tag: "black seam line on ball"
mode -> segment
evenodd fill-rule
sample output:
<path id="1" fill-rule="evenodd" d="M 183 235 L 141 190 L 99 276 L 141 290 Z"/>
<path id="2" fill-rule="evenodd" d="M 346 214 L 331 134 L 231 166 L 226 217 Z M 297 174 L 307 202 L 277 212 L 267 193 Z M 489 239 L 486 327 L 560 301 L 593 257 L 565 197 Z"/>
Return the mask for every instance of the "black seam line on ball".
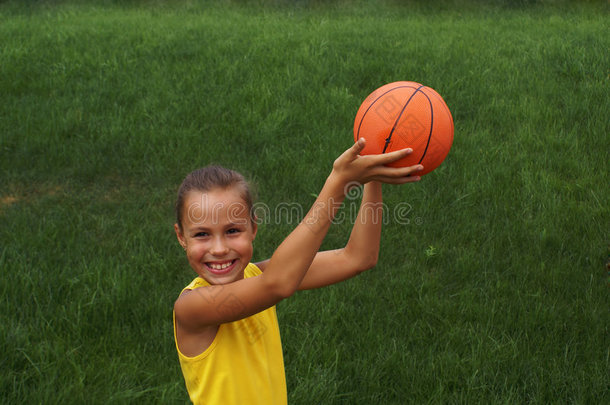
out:
<path id="1" fill-rule="evenodd" d="M 409 98 L 403 107 L 400 113 L 395 122 L 391 131 L 385 141 L 384 149 L 383 149 L 382 153 L 385 153 L 391 141 L 392 136 L 395 130 L 400 119 L 406 108 L 412 99 L 423 86 L 424 85 L 420 85 L 413 93 Z M 424 94 L 423 91 L 422 94 Z"/>
<path id="2" fill-rule="evenodd" d="M 430 131 L 429 133 L 427 142 L 426 147 L 418 164 L 421 164 L 425 157 L 430 143 L 433 131 L 434 121 L 434 112 L 433 107 L 431 101 L 429 97 L 426 93 L 422 91 L 422 93 L 427 99 L 430 105 L 430 115 L 431 113 L 430 122 Z"/>
<path id="3" fill-rule="evenodd" d="M 416 88 L 413 86 L 397 86 L 385 92 L 376 98 L 369 106 L 364 113 L 360 121 L 358 126 L 357 139 L 361 138 L 360 137 L 360 132 L 361 126 L 365 118 L 369 111 L 376 102 L 384 96 L 389 93 L 395 90 L 402 88 Z"/>

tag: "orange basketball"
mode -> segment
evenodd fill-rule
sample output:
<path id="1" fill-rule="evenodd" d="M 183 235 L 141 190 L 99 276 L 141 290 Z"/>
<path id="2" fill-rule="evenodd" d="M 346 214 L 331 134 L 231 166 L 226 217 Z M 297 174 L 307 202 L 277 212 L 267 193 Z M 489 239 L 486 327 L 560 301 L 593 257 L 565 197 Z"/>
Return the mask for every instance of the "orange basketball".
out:
<path id="1" fill-rule="evenodd" d="M 354 135 L 355 141 L 362 137 L 366 139 L 366 145 L 361 154 L 379 154 L 412 147 L 413 153 L 389 166 L 402 167 L 422 164 L 425 169 L 415 174 L 420 176 L 431 172 L 441 164 L 448 154 L 453 141 L 454 127 L 451 113 L 441 96 L 433 89 L 414 82 L 402 81 L 387 84 L 377 89 L 366 98 L 357 112 L 354 124 Z"/>

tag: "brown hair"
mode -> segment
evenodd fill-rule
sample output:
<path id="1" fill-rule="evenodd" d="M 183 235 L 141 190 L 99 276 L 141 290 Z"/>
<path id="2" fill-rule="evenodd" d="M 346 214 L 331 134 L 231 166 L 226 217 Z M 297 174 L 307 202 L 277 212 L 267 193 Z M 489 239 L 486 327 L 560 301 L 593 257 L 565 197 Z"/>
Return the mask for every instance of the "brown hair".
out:
<path id="1" fill-rule="evenodd" d="M 198 169 L 188 174 L 183 181 L 179 189 L 175 207 L 176 215 L 176 221 L 181 231 L 182 229 L 182 221 L 184 201 L 188 192 L 193 191 L 208 192 L 217 189 L 225 190 L 233 187 L 237 188 L 249 211 L 252 220 L 254 221 L 253 206 L 253 199 L 251 187 L 242 174 L 232 170 L 220 166 L 213 165 Z"/>

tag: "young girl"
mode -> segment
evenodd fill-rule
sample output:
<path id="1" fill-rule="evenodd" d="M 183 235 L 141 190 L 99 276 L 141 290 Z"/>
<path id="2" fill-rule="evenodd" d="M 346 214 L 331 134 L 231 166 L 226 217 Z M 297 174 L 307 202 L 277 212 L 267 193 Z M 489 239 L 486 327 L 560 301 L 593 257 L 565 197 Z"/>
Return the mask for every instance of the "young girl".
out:
<path id="1" fill-rule="evenodd" d="M 312 207 L 300 223 L 277 248 L 270 259 L 254 264 L 250 263 L 257 226 L 252 214 L 252 198 L 244 178 L 236 172 L 215 166 L 197 170 L 186 177 L 179 190 L 176 206 L 177 220 L 175 230 L 179 243 L 184 249 L 190 265 L 198 276 L 181 293 L 174 305 L 174 334 L 180 363 L 190 398 L 196 404 L 242 405 L 247 404 L 287 404 L 287 395 L 280 335 L 274 305 L 300 290 L 326 286 L 352 277 L 376 264 L 380 244 L 382 201 L 380 182 L 396 184 L 418 181 L 417 171 L 422 169 L 421 165 L 404 168 L 391 168 L 384 165 L 405 157 L 412 150 L 406 149 L 381 155 L 359 156 L 366 140 L 361 139 L 336 159 L 331 172 Z M 318 252 L 320 246 L 350 186 L 365 184 L 361 206 L 346 247 L 337 250 Z"/>

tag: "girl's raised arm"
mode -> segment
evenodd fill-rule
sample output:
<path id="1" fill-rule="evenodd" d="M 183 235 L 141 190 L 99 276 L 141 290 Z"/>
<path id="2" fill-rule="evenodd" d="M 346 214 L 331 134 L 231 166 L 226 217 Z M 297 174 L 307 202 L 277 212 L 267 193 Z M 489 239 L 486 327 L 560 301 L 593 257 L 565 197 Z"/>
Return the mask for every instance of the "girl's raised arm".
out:
<path id="1" fill-rule="evenodd" d="M 355 276 L 364 271 L 373 268 L 377 263 L 379 252 L 384 209 L 382 197 L 382 185 L 377 182 L 370 182 L 364 186 L 361 204 L 357 217 L 353 225 L 349 240 L 344 248 L 333 250 L 318 252 L 298 289 L 302 290 L 319 288 L 340 282 Z M 421 165 L 413 166 L 414 172 L 421 169 Z M 419 177 L 414 176 L 412 181 L 418 181 Z"/>
<path id="2" fill-rule="evenodd" d="M 318 252 L 298 289 L 302 290 L 318 288 L 341 282 L 375 266 L 377 262 L 379 252 L 383 217 L 383 208 L 381 184 L 377 182 L 370 182 L 364 186 L 361 204 L 348 241 L 344 248 L 333 250 Z"/>
<path id="3" fill-rule="evenodd" d="M 365 142 L 362 138 L 335 160 L 332 170 L 312 207 L 301 222 L 280 245 L 266 264 L 264 273 L 259 276 L 240 280 L 231 283 L 200 288 L 181 294 L 174 306 L 176 319 L 182 326 L 193 330 L 245 318 L 261 311 L 292 295 L 299 287 L 312 263 L 336 213 L 344 200 L 347 186 L 354 183 L 364 184 L 373 181 L 398 184 L 416 181 L 418 177 L 407 177 L 416 171 L 415 167 L 399 168 L 392 168 L 385 165 L 405 157 L 411 150 L 406 149 L 381 155 L 359 156 L 360 151 L 364 148 Z"/>

